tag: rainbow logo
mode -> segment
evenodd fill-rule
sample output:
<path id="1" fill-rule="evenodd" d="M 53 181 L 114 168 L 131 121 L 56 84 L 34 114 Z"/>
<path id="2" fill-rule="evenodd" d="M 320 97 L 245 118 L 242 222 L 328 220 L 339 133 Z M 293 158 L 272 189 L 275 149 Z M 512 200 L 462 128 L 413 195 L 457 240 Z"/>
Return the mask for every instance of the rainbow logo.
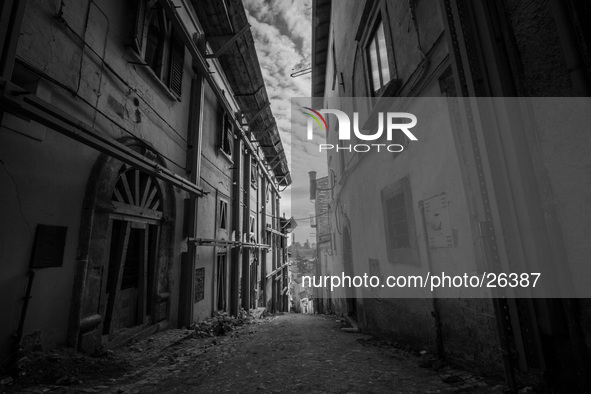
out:
<path id="1" fill-rule="evenodd" d="M 327 130 L 328 132 L 328 127 L 326 121 L 322 115 L 317 111 L 308 107 L 301 107 L 307 110 L 312 111 L 316 116 L 307 112 L 302 111 L 304 112 L 303 113 L 311 117 L 317 122 L 321 129 L 322 129 L 322 125 L 320 122 L 321 119 L 324 124 L 326 132 Z"/>

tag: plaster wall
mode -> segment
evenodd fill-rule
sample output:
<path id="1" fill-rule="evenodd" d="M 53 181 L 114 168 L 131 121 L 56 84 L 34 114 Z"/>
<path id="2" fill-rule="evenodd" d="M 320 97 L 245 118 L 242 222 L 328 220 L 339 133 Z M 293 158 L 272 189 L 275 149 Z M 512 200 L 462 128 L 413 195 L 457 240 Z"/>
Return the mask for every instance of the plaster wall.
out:
<path id="1" fill-rule="evenodd" d="M 143 140 L 164 158 L 166 167 L 175 173 L 188 178 L 185 167 L 191 100 L 192 58 L 186 49 L 185 54 L 181 97 L 176 97 L 156 76 L 128 44 L 132 25 L 129 15 L 134 15 L 133 2 L 109 0 L 85 1 L 48 1 L 28 0 L 17 50 L 17 66 L 14 79 L 19 84 L 31 82 L 37 88 L 36 95 L 115 139 L 131 136 Z M 36 223 L 68 226 L 64 258 L 62 267 L 37 270 L 24 329 L 25 336 L 40 329 L 41 344 L 44 348 L 65 345 L 79 239 L 82 207 L 91 170 L 100 153 L 93 149 L 34 123 L 26 123 L 7 114 L 4 118 L 0 138 L 2 208 L 0 260 L 4 262 L 0 268 L 2 294 L 0 308 L 8 319 L 0 328 L 0 354 L 7 354 L 11 335 L 16 331 L 24 292 Z M 217 109 L 212 90 L 208 87 L 204 112 L 203 178 L 214 190 L 204 182 L 204 188 L 211 193 L 200 202 L 199 236 L 211 237 L 215 215 L 215 190 L 230 196 L 231 161 L 220 156 L 215 142 L 218 134 Z M 170 294 L 169 319 L 173 326 L 177 320 L 180 285 L 180 256 L 187 248 L 183 235 L 183 203 L 188 194 L 174 187 L 174 235 L 171 244 L 171 261 L 166 269 Z M 191 8 L 185 6 L 177 10 L 189 31 L 197 33 L 201 30 Z M 211 61 L 215 82 L 224 87 L 231 105 L 238 109 L 218 63 Z M 200 253 L 199 263 L 211 269 L 211 252 L 213 248 Z M 197 308 L 195 313 L 199 316 L 212 312 Z M 205 294 L 212 294 L 210 282 Z M 205 276 L 213 277 L 211 270 Z"/>
<path id="2" fill-rule="evenodd" d="M 328 166 L 337 176 L 330 221 L 333 245 L 331 254 L 326 253 L 327 267 L 325 272 L 338 275 L 344 270 L 342 233 L 345 225 L 350 226 L 354 266 L 356 275 L 370 272 L 369 259 L 378 260 L 381 276 L 425 274 L 429 270 L 433 273 L 459 274 L 476 272 L 481 257 L 478 242 L 472 236 L 470 214 L 445 100 L 427 102 L 418 98 L 406 111 L 428 116 L 420 117 L 421 123 L 415 128 L 418 141 L 409 143 L 403 153 L 337 153 L 333 150 L 327 154 Z M 419 31 L 415 31 L 407 1 L 388 0 L 376 2 L 383 21 L 387 22 L 395 60 L 395 71 L 402 84 L 399 94 L 426 97 L 441 97 L 438 80 L 448 65 L 448 51 L 442 38 L 443 25 L 439 7 L 428 7 L 427 2 L 418 2 L 415 12 Z M 350 1 L 332 8 L 325 92 L 325 108 L 343 108 L 349 111 L 369 111 L 371 99 L 355 108 L 339 97 L 361 97 L 370 95 L 363 45 L 355 39 L 356 33 L 372 26 L 360 27 L 364 2 Z M 499 366 L 496 324 L 490 301 L 485 299 L 465 300 L 453 299 L 437 299 L 445 355 L 459 364 L 463 362 L 490 372 Z M 358 323 L 363 330 L 436 352 L 436 325 L 433 317 L 434 305 L 430 295 L 418 290 L 409 289 L 409 297 L 416 293 L 417 298 L 401 299 L 374 299 L 368 290 L 357 302 Z M 389 262 L 386 246 L 384 216 L 382 209 L 381 190 L 400 181 L 405 177 L 409 178 L 412 212 L 406 213 L 413 216 L 416 229 L 414 254 L 418 265 L 407 261 Z M 444 192 L 448 203 L 454 235 L 454 246 L 445 248 L 427 248 L 419 203 Z M 418 37 L 424 53 L 430 53 L 428 76 L 419 84 L 413 84 L 422 68 Z M 332 292 L 335 313 L 347 315 L 344 290 Z M 338 144 L 329 119 L 328 143 Z M 335 68 L 337 83 L 333 84 Z"/>

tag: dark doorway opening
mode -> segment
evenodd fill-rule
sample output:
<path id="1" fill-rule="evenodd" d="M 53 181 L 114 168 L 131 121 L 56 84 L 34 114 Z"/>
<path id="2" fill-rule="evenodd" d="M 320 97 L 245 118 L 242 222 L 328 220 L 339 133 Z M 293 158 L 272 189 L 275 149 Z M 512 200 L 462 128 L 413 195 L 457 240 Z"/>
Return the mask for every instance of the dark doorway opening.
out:
<path id="1" fill-rule="evenodd" d="M 350 232 L 348 227 L 345 227 L 343 234 L 343 247 L 344 269 L 346 275 L 352 278 L 354 276 L 353 261 L 353 254 L 352 249 Z M 357 320 L 357 306 L 354 289 L 355 288 L 347 287 L 346 292 L 347 315 L 354 320 Z"/>
<path id="2" fill-rule="evenodd" d="M 217 308 L 218 311 L 227 311 L 227 289 L 226 285 L 227 281 L 227 273 L 226 254 L 218 254 L 217 257 Z"/>

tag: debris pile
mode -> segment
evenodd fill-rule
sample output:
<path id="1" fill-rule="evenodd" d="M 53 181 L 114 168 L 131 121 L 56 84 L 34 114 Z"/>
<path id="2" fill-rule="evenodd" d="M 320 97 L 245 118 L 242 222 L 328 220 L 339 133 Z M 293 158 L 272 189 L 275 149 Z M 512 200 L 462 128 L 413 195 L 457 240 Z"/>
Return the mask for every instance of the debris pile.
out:
<path id="1" fill-rule="evenodd" d="M 253 323 L 257 319 L 261 319 L 268 316 L 267 309 L 265 308 L 257 308 L 248 312 L 242 308 L 236 317 L 232 316 L 225 312 L 217 312 L 215 316 L 198 323 L 191 327 L 194 331 L 193 337 L 200 338 L 225 335 L 229 332 L 233 331 L 235 327 Z"/>
<path id="2" fill-rule="evenodd" d="M 119 377 L 129 369 L 129 363 L 125 360 L 115 356 L 112 352 L 104 352 L 96 357 L 85 355 L 68 348 L 45 351 L 40 350 L 21 352 L 16 367 L 16 376 L 0 376 L 0 391 L 9 390 L 9 392 L 22 392 L 25 387 L 36 385 L 42 385 L 51 390 L 65 386 L 76 386 L 88 381 L 102 380 L 106 378 Z"/>

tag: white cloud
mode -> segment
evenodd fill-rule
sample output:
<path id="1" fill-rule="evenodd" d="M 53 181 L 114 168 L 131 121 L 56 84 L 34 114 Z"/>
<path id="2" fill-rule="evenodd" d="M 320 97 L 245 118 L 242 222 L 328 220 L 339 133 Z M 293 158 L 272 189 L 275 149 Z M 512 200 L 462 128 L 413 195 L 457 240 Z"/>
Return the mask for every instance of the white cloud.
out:
<path id="1" fill-rule="evenodd" d="M 302 133 L 292 133 L 292 120 L 291 97 L 309 97 L 311 93 L 311 78 L 310 74 L 295 78 L 289 77 L 296 67 L 309 66 L 311 59 L 311 0 L 245 0 L 244 5 L 248 16 L 269 98 L 290 167 L 293 183 L 282 195 L 282 209 L 289 216 L 306 219 L 314 210 L 314 206 L 309 200 L 309 190 L 308 171 L 318 171 L 320 177 L 326 173 L 326 156 L 317 152 L 317 144 L 311 145 Z M 296 239 L 312 238 L 309 233 L 314 232 L 307 220 L 301 220 L 296 231 Z M 307 124 L 302 115 L 302 120 L 298 117 L 297 122 L 301 125 Z"/>

